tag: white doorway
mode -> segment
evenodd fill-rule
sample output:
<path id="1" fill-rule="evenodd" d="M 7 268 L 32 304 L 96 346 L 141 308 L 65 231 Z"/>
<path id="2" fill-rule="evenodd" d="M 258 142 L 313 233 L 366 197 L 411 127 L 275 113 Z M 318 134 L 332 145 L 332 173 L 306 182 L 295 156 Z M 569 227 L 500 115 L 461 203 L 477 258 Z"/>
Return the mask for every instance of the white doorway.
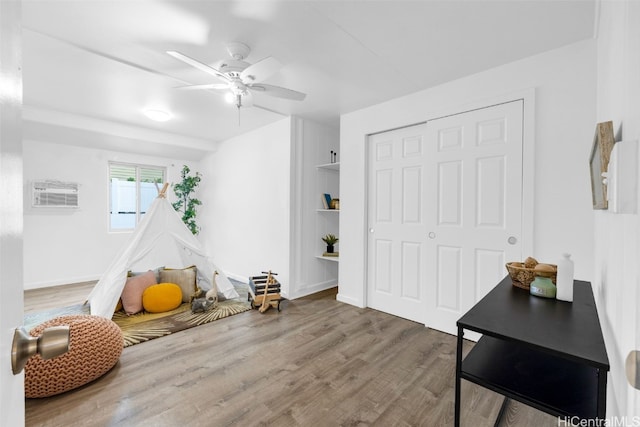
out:
<path id="1" fill-rule="evenodd" d="M 518 100 L 436 119 L 423 124 L 374 135 L 369 138 L 368 175 L 368 227 L 367 306 L 422 323 L 448 333 L 456 333 L 455 321 L 493 287 L 506 274 L 505 261 L 522 259 L 523 127 L 523 100 Z"/>

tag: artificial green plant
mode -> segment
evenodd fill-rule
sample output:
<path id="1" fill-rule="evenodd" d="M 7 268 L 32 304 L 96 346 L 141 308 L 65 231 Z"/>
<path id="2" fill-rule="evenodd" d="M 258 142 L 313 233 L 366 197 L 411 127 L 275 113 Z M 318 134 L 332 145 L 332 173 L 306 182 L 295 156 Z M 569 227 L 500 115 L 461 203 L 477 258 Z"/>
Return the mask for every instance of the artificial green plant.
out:
<path id="1" fill-rule="evenodd" d="M 201 174 L 197 171 L 194 176 L 189 175 L 191 169 L 186 165 L 184 165 L 181 174 L 182 181 L 173 185 L 174 192 L 178 200 L 172 204 L 175 210 L 182 213 L 182 220 L 194 235 L 198 235 L 200 228 L 196 223 L 197 206 L 203 204 L 200 200 L 192 196 L 196 188 L 199 184 L 201 180 Z"/>
<path id="2" fill-rule="evenodd" d="M 336 242 L 337 243 L 339 239 L 335 235 L 331 234 L 327 234 L 321 239 L 329 246 L 334 246 Z"/>

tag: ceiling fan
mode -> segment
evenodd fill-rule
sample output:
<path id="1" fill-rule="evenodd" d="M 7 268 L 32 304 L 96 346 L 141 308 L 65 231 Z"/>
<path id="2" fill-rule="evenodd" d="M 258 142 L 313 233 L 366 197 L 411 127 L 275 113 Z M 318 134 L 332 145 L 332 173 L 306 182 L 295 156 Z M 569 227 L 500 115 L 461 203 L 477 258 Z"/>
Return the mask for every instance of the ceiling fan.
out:
<path id="1" fill-rule="evenodd" d="M 286 88 L 262 83 L 266 79 L 278 71 L 283 66 L 274 57 L 268 57 L 253 64 L 244 61 L 251 49 L 243 43 L 234 42 L 227 44 L 227 50 L 232 59 L 221 60 L 220 65 L 215 68 L 176 51 L 166 51 L 169 55 L 213 76 L 223 81 L 223 83 L 216 83 L 184 86 L 179 89 L 205 89 L 226 92 L 238 109 L 242 106 L 247 107 L 253 105 L 252 94 L 256 92 L 284 99 L 299 101 L 305 100 L 306 94 Z"/>

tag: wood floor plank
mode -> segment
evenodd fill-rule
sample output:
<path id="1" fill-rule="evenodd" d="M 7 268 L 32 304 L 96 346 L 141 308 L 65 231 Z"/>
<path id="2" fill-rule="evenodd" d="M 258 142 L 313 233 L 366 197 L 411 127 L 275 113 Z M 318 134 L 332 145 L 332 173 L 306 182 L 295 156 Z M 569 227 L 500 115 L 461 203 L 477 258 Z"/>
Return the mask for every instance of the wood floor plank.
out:
<path id="1" fill-rule="evenodd" d="M 453 424 L 453 403 L 456 341 L 455 337 L 426 328 L 422 325 L 370 309 L 361 309 L 335 301 L 336 290 L 331 290 L 282 304 L 282 311 L 270 310 L 263 314 L 254 310 L 137 345 L 125 348 L 118 364 L 103 377 L 79 389 L 55 397 L 26 400 L 26 426 L 258 426 L 448 426 Z M 502 401 L 502 396 L 463 380 L 462 419 L 466 426 L 492 426 Z M 44 291 L 27 291 L 24 298 L 33 312 L 54 297 L 58 306 L 74 304 L 80 295 L 92 286 L 79 285 Z M 502 425 L 556 426 L 554 418 L 513 402 Z M 471 348 L 472 343 L 465 343 L 465 352 Z"/>
<path id="2" fill-rule="evenodd" d="M 24 313 L 30 313 L 55 308 L 84 303 L 95 285 L 96 281 L 89 281 L 65 285 L 57 286 L 34 289 L 25 291 L 24 306 Z"/>

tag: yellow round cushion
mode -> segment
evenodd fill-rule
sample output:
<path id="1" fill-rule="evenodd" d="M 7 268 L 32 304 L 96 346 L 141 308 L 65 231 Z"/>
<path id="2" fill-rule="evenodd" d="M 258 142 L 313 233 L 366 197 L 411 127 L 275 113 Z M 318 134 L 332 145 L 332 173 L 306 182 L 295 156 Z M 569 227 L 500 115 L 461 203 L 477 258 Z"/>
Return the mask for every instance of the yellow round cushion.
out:
<path id="1" fill-rule="evenodd" d="M 177 284 L 169 283 L 162 283 L 150 286 L 143 292 L 142 299 L 142 303 L 145 311 L 152 313 L 159 313 L 172 310 L 180 306 L 182 302 L 182 290 Z"/>

